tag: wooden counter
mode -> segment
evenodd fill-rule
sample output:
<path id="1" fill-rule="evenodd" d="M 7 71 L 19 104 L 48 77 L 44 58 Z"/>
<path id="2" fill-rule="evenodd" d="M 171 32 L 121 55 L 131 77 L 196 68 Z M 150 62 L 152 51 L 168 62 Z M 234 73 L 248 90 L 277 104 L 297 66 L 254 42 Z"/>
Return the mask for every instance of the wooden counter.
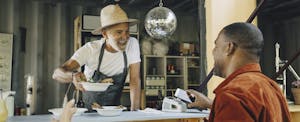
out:
<path id="1" fill-rule="evenodd" d="M 123 112 L 121 116 L 111 117 L 103 117 L 97 114 L 92 114 L 74 117 L 72 122 L 79 121 L 84 121 L 88 122 L 92 121 L 103 120 L 129 121 L 137 121 L 158 122 L 202 122 L 203 118 L 207 118 L 209 114 L 199 113 L 182 113 L 184 114 L 176 113 L 156 114 L 149 114 L 138 112 Z M 9 122 L 25 122 L 32 121 L 30 122 L 50 121 L 52 117 L 52 115 L 35 115 L 33 116 L 17 116 L 11 117 L 6 121 Z M 291 114 L 292 122 L 300 122 L 300 105 L 289 105 L 289 110 Z"/>
<path id="2" fill-rule="evenodd" d="M 207 118 L 209 114 L 205 113 L 172 113 L 168 112 L 162 113 L 147 113 L 136 111 L 127 111 L 125 112 L 121 112 L 123 113 L 119 116 L 108 117 L 100 116 L 99 114 L 95 113 L 89 113 L 78 116 L 74 116 L 72 119 L 72 122 L 87 122 L 114 121 L 131 121 L 129 122 L 136 121 L 159 122 L 202 122 L 203 118 Z M 43 115 L 23 116 L 17 116 L 9 117 L 7 121 L 8 122 L 50 122 L 53 115 L 47 114 L 49 115 Z"/>
<path id="3" fill-rule="evenodd" d="M 291 114 L 291 116 L 292 122 L 300 122 L 300 105 L 289 105 L 289 110 Z"/>

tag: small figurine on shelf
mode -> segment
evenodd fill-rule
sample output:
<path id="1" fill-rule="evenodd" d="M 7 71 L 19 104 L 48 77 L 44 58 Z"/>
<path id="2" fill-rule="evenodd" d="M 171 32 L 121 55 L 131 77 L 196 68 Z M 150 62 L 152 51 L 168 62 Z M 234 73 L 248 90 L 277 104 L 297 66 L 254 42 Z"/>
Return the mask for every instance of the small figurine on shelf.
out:
<path id="1" fill-rule="evenodd" d="M 167 65 L 167 72 L 170 72 L 171 68 L 172 65 L 168 64 L 170 65 Z"/>
<path id="2" fill-rule="evenodd" d="M 169 64 L 167 68 L 168 75 L 169 74 L 175 74 L 176 73 L 175 68 L 175 66 L 171 64 Z"/>
<path id="3" fill-rule="evenodd" d="M 170 71 L 171 74 L 175 74 L 176 72 L 175 73 L 174 65 L 172 65 Z"/>
<path id="4" fill-rule="evenodd" d="M 182 50 L 180 50 L 179 55 L 182 56 L 184 55 Z"/>

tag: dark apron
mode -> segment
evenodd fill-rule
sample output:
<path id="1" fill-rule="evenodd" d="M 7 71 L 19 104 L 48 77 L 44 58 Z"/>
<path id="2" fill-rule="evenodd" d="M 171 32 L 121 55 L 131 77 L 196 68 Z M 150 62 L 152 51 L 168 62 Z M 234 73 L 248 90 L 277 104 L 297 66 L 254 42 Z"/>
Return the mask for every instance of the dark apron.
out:
<path id="1" fill-rule="evenodd" d="M 85 104 L 85 107 L 89 109 L 89 110 L 93 110 L 92 109 L 91 107 L 92 103 L 96 102 L 102 106 L 120 105 L 120 100 L 125 81 L 127 74 L 127 57 L 125 51 L 123 53 L 124 59 L 124 63 L 125 65 L 122 73 L 116 75 L 110 76 L 104 75 L 106 74 L 101 73 L 99 69 L 101 64 L 104 52 L 105 46 L 106 43 L 103 43 L 103 44 L 100 51 L 98 65 L 97 69 L 94 73 L 92 77 L 94 81 L 100 81 L 106 78 L 112 78 L 114 82 L 113 81 L 113 85 L 110 85 L 106 91 L 98 92 L 93 91 L 89 91 L 83 92 L 83 100 Z"/>

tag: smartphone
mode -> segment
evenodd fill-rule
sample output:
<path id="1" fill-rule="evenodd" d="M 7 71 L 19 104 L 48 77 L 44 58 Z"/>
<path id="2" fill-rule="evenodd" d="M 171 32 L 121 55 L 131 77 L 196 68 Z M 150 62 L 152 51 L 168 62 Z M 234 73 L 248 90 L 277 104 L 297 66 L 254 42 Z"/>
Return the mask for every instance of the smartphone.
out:
<path id="1" fill-rule="evenodd" d="M 185 101 L 186 102 L 191 103 L 192 102 L 186 91 L 182 89 L 178 88 L 177 88 L 175 93 L 175 97 L 179 98 L 180 99 Z"/>

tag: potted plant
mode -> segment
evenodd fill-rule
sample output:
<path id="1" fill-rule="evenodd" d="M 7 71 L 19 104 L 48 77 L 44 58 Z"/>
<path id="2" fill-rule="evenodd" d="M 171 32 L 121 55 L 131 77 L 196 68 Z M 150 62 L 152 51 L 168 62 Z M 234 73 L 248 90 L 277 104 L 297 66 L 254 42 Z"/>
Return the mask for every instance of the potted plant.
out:
<path id="1" fill-rule="evenodd" d="M 299 105 L 300 103 L 300 80 L 296 80 L 298 81 L 293 81 L 292 84 L 292 93 L 294 97 L 295 103 L 295 104 Z"/>

